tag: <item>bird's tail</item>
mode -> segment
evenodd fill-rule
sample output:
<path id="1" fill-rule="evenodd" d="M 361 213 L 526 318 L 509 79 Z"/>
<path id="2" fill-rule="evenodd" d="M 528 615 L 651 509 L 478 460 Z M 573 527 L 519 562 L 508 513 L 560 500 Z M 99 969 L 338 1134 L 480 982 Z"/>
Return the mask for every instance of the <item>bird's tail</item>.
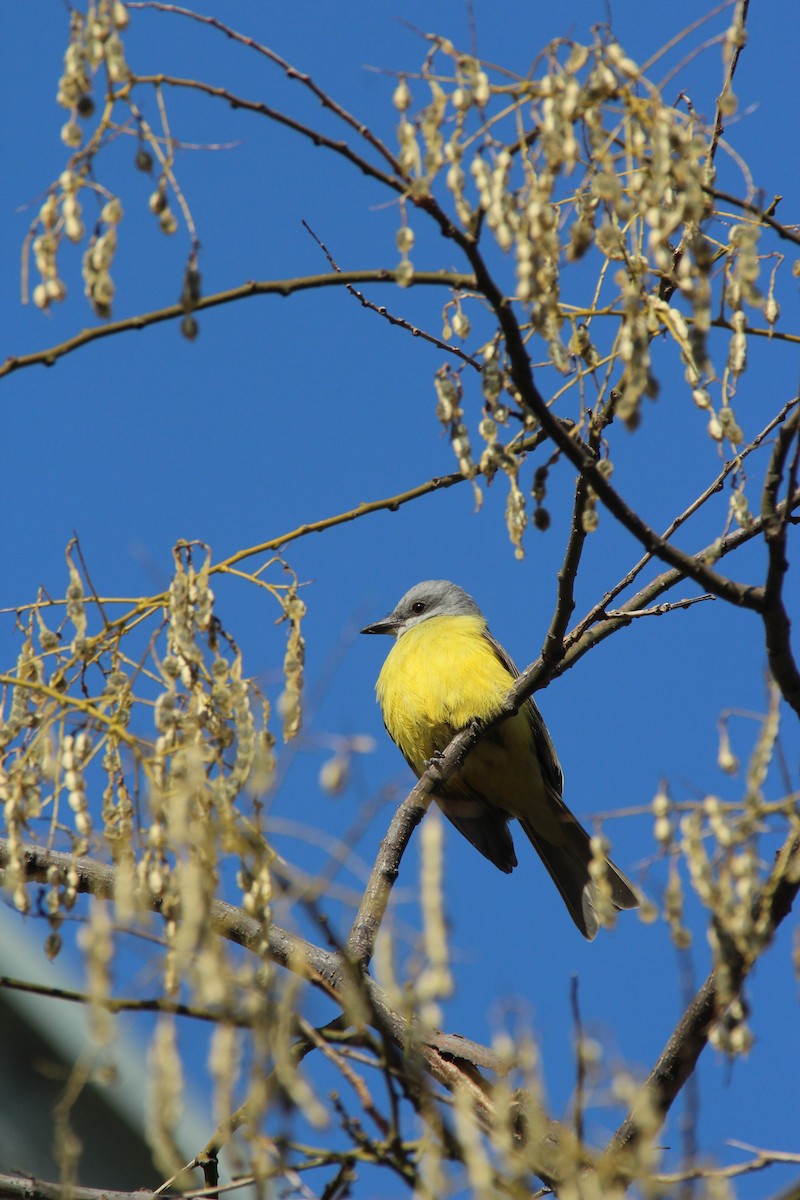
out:
<path id="1" fill-rule="evenodd" d="M 539 855 L 562 896 L 577 927 L 588 940 L 594 939 L 601 925 L 596 910 L 603 902 L 598 895 L 600 888 L 590 874 L 589 865 L 593 857 L 589 835 L 559 797 L 551 796 L 548 801 L 558 809 L 549 816 L 557 816 L 557 839 L 546 836 L 530 820 L 520 818 L 520 824 Z M 616 910 L 625 910 L 638 907 L 640 901 L 634 886 L 611 860 L 605 859 L 606 879 L 610 889 L 609 899 Z M 552 820 L 545 823 L 552 828 Z"/>

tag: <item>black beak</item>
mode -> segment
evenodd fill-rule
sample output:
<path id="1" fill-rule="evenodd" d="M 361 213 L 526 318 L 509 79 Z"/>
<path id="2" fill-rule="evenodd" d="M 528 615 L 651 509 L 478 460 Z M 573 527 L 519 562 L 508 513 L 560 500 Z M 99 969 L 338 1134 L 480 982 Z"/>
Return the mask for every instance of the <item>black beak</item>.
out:
<path id="1" fill-rule="evenodd" d="M 399 622 L 389 617 L 367 626 L 360 630 L 360 634 L 388 634 L 393 635 L 398 627 Z"/>

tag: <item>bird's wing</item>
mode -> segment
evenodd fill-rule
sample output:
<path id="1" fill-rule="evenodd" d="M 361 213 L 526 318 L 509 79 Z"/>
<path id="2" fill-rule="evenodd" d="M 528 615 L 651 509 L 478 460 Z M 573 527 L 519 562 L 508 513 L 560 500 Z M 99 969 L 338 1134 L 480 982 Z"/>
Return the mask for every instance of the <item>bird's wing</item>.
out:
<path id="1" fill-rule="evenodd" d="M 563 792 L 563 773 L 553 743 L 543 719 L 534 701 L 530 698 L 525 701 L 522 710 L 528 719 L 535 750 L 546 786 L 560 799 Z M 518 678 L 520 673 L 514 662 L 505 650 L 486 629 L 483 635 L 497 658 L 514 680 Z"/>
<path id="2" fill-rule="evenodd" d="M 529 814 L 519 816 L 521 825 L 559 890 L 575 923 L 586 938 L 593 939 L 600 927 L 595 904 L 597 887 L 588 867 L 592 859 L 590 836 L 563 802 L 563 775 L 552 740 L 534 700 L 528 699 L 520 710 L 526 717 L 530 730 L 533 751 L 538 762 L 544 790 Z M 610 887 L 612 905 L 619 909 L 635 907 L 639 902 L 633 886 L 611 861 L 607 860 L 607 876 Z M 486 631 L 485 636 L 494 654 L 513 680 L 521 674 L 503 647 Z"/>

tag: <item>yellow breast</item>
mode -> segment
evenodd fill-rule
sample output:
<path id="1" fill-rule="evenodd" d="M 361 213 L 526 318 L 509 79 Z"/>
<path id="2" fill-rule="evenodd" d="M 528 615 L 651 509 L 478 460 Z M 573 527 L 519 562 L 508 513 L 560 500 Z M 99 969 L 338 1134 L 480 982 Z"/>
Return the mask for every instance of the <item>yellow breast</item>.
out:
<path id="1" fill-rule="evenodd" d="M 494 715 L 513 683 L 513 677 L 498 659 L 484 635 L 486 626 L 480 616 L 435 616 L 411 628 L 396 641 L 381 670 L 376 689 L 387 730 L 416 772 L 420 774 L 436 750 L 443 750 L 456 732 L 475 718 L 486 719 Z"/>

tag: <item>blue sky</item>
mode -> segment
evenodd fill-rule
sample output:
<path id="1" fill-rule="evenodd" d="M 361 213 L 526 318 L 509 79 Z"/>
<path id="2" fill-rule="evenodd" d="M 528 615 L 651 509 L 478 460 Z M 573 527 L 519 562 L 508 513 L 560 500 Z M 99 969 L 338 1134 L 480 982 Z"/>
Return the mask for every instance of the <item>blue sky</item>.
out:
<path id="1" fill-rule="evenodd" d="M 100 594 L 131 597 L 163 590 L 178 538 L 201 538 L 218 559 L 365 501 L 388 497 L 455 468 L 436 421 L 433 376 L 444 354 L 361 309 L 341 288 L 223 306 L 200 316 L 200 336 L 189 344 L 172 322 L 93 344 L 47 368 L 33 367 L 3 379 L 2 608 L 32 600 L 39 585 L 60 596 L 66 587 L 63 549 L 75 530 Z M 363 804 L 390 780 L 402 796 L 411 777 L 382 729 L 372 690 L 387 643 L 355 636 L 358 627 L 385 614 L 412 582 L 451 577 L 472 593 L 520 667 L 536 657 L 549 621 L 568 520 L 572 472 L 562 463 L 550 475 L 551 531 L 527 533 L 525 561 L 516 562 L 503 527 L 503 480 L 488 491 L 479 514 L 467 485 L 292 543 L 284 557 L 305 582 L 309 725 L 273 804 L 274 817 L 341 836 Z M 649 1068 L 682 1009 L 677 959 L 663 924 L 645 926 L 630 916 L 590 946 L 577 935 L 535 856 L 517 839 L 521 868 L 507 879 L 447 831 L 447 898 L 454 945 L 456 993 L 446 1012 L 446 1028 L 487 1041 L 506 1011 L 523 1011 L 541 1036 L 546 1083 L 555 1114 L 565 1111 L 573 1083 L 569 979 L 578 974 L 584 1022 L 603 1043 L 610 1062 Z M 647 805 L 665 778 L 676 800 L 741 792 L 716 766 L 716 721 L 724 709 L 763 712 L 765 663 L 757 621 L 716 601 L 621 631 L 538 698 L 565 768 L 567 801 L 579 815 Z M 166 96 L 172 132 L 185 142 L 224 147 L 181 151 L 176 167 L 199 230 L 204 293 L 258 280 L 325 273 L 328 265 L 300 222 L 307 221 L 344 269 L 394 267 L 397 208 L 346 164 L 275 126 L 217 103 L 171 93 Z M 19 303 L 21 245 L 41 197 L 66 162 L 55 95 L 68 22 L 58 0 L 27 0 L 0 13 L 7 65 L 0 79 L 8 145 L 0 186 L 0 312 L 4 358 L 57 343 L 96 321 L 81 296 L 80 251 L 71 247 L 62 269 L 71 294 L 49 317 Z M 467 12 L 453 4 L 269 5 L 242 0 L 217 6 L 220 17 L 275 49 L 393 143 L 392 73 L 417 68 L 427 48 L 417 30 L 435 30 L 468 47 Z M 700 1072 L 700 1146 L 730 1161 L 729 1137 L 776 1149 L 796 1149 L 796 1119 L 781 1090 L 800 1068 L 789 920 L 748 986 L 756 1045 L 749 1059 L 729 1065 L 708 1051 Z M 800 103 L 796 73 L 787 65 L 787 32 L 797 14 L 792 0 L 752 7 L 736 87 L 741 109 L 728 134 L 767 199 L 781 192 L 780 218 L 796 221 L 800 180 L 790 125 Z M 660 347 L 653 351 L 663 390 L 635 436 L 614 434 L 615 483 L 651 524 L 661 529 L 715 476 L 719 461 L 675 367 Z M 335 130 L 327 113 L 256 55 L 172 16 L 134 11 L 126 45 L 133 69 L 203 78 Z M 183 230 L 167 240 L 146 208 L 153 181 L 133 169 L 133 138 L 110 146 L 104 181 L 123 195 L 115 319 L 176 302 L 189 243 Z M 586 38 L 610 7 L 598 0 L 493 5 L 475 0 L 479 55 L 521 72 L 551 37 Z M 246 671 L 277 696 L 283 633 L 268 599 L 242 582 L 217 582 L 218 612 L 244 652 Z M 796 352 L 757 345 L 736 399 L 748 433 L 756 432 L 796 387 Z M 617 39 L 641 62 L 698 16 L 697 4 L 645 5 L 628 0 L 610 6 Z M 600 532 L 589 542 L 577 590 L 577 618 L 639 558 L 638 547 L 601 512 Z M 375 737 L 376 753 L 359 761 L 351 788 L 338 800 L 320 795 L 316 777 L 333 738 L 359 733 Z M 440 330 L 443 292 L 383 286 L 367 294 L 420 327 Z M 650 817 L 610 824 L 615 859 L 636 879 L 652 849 Z M 720 48 L 712 45 L 680 78 L 698 111 L 711 113 L 721 77 Z M 466 268 L 416 217 L 418 269 Z M 722 500 L 687 526 L 680 545 L 694 551 L 717 535 L 725 514 Z M 391 815 L 383 806 L 356 848 L 369 862 Z M 731 724 L 735 751 L 746 760 L 757 726 L 744 716 Z M 759 580 L 765 556 L 754 546 L 736 566 L 737 577 Z M 285 835 L 280 848 L 312 869 L 322 855 Z M 796 786 L 797 734 L 787 714 L 782 745 Z M 696 981 L 705 977 L 709 952 L 694 914 Z M 16 655 L 12 617 L 0 619 L 4 669 Z M 687 41 L 694 46 L 724 28 L 724 13 Z M 741 194 L 740 176 L 727 160 L 719 169 L 730 190 Z M 614 1116 L 599 1112 L 589 1130 L 600 1143 Z M 783 329 L 797 329 L 797 310 L 785 289 Z M 666 874 L 657 866 L 645 881 L 656 901 Z M 764 1178 L 740 1184 L 744 1196 L 764 1195 Z M 417 856 L 410 854 L 401 882 L 414 883 Z M 788 599 L 797 607 L 797 578 L 790 575 Z M 675 50 L 656 80 L 684 54 Z M 674 1121 L 664 1141 L 679 1145 Z M 757 505 L 758 464 L 749 500 Z"/>

